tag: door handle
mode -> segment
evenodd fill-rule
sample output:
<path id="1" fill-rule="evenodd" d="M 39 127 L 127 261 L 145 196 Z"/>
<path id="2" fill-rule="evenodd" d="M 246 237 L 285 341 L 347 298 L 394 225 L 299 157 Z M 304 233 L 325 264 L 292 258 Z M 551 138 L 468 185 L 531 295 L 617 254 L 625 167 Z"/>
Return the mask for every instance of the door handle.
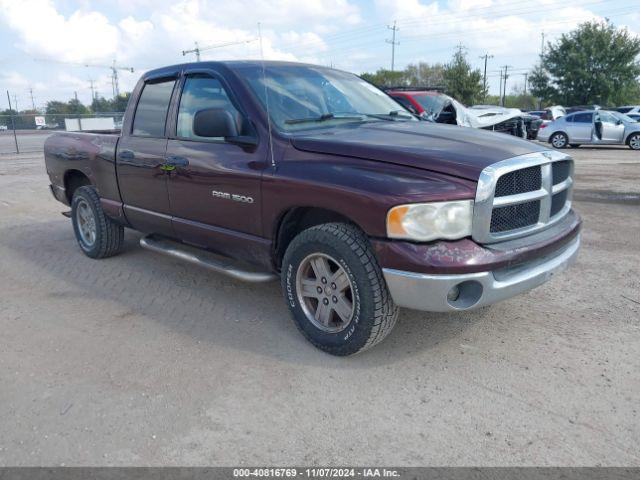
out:
<path id="1" fill-rule="evenodd" d="M 135 157 L 135 155 L 133 151 L 128 150 L 124 150 L 120 152 L 119 153 L 119 158 L 122 160 L 133 160 Z"/>
<path id="2" fill-rule="evenodd" d="M 168 172 L 175 170 L 178 167 L 186 167 L 190 164 L 187 158 L 179 156 L 169 156 L 165 158 L 165 163 L 160 166 L 161 169 Z"/>

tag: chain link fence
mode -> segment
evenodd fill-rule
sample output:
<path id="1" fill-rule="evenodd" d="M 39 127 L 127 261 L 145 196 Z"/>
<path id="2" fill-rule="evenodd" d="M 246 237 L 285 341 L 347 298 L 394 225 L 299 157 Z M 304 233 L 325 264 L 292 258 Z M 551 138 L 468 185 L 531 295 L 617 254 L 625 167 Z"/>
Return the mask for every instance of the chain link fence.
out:
<path id="1" fill-rule="evenodd" d="M 45 140 L 52 132 L 63 131 L 119 130 L 122 126 L 124 112 L 107 112 L 91 114 L 30 114 L 0 115 L 0 154 L 9 154 L 42 152 Z"/>

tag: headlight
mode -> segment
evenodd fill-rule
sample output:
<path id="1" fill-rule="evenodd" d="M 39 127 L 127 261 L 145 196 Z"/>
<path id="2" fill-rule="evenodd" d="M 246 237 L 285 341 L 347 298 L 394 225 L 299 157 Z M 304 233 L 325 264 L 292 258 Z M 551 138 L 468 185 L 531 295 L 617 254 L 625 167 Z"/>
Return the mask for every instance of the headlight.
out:
<path id="1" fill-rule="evenodd" d="M 405 239 L 419 241 L 428 241 L 438 239 L 459 239 L 471 235 L 473 208 L 473 200 L 402 205 L 391 208 L 387 215 L 387 235 L 391 238 Z"/>

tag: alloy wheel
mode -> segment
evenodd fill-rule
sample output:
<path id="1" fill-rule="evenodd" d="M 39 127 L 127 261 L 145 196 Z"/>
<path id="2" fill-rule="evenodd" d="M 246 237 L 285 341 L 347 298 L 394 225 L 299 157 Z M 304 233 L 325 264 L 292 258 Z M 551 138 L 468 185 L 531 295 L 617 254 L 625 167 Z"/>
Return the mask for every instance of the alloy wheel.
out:
<path id="1" fill-rule="evenodd" d="M 76 217 L 79 233 L 84 244 L 89 247 L 93 246 L 96 240 L 97 235 L 96 220 L 93 211 L 87 201 L 82 199 L 77 203 L 76 210 Z"/>
<path id="2" fill-rule="evenodd" d="M 352 321 L 354 314 L 354 288 L 347 272 L 335 259 L 328 255 L 320 253 L 315 253 L 308 256 L 300 263 L 296 277 L 296 287 L 298 300 L 308 320 L 320 330 L 330 333 L 336 333 L 345 329 Z"/>

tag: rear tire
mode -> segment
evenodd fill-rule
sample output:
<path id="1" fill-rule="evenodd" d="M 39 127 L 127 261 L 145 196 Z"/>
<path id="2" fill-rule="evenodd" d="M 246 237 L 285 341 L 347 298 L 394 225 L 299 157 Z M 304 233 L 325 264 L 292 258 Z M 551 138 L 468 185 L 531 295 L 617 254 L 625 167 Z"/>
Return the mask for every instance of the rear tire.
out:
<path id="1" fill-rule="evenodd" d="M 76 238 L 81 249 L 88 257 L 96 259 L 106 258 L 118 254 L 122 249 L 124 238 L 124 227 L 116 223 L 105 214 L 100 203 L 100 199 L 93 186 L 82 186 L 73 193 L 71 218 Z"/>
<path id="2" fill-rule="evenodd" d="M 640 150 L 640 133 L 635 133 L 631 135 L 630 135 L 627 141 L 628 146 L 633 150 Z"/>
<path id="3" fill-rule="evenodd" d="M 569 142 L 567 135 L 562 132 L 557 132 L 552 134 L 549 140 L 550 144 L 555 148 L 560 149 L 566 148 Z"/>
<path id="4" fill-rule="evenodd" d="M 342 223 L 327 223 L 307 229 L 294 238 L 285 252 L 281 276 L 283 292 L 298 329 L 314 346 L 332 355 L 345 356 L 358 353 L 377 344 L 388 335 L 396 323 L 398 312 L 389 292 L 381 270 L 373 254 L 367 236 L 356 227 Z"/>

